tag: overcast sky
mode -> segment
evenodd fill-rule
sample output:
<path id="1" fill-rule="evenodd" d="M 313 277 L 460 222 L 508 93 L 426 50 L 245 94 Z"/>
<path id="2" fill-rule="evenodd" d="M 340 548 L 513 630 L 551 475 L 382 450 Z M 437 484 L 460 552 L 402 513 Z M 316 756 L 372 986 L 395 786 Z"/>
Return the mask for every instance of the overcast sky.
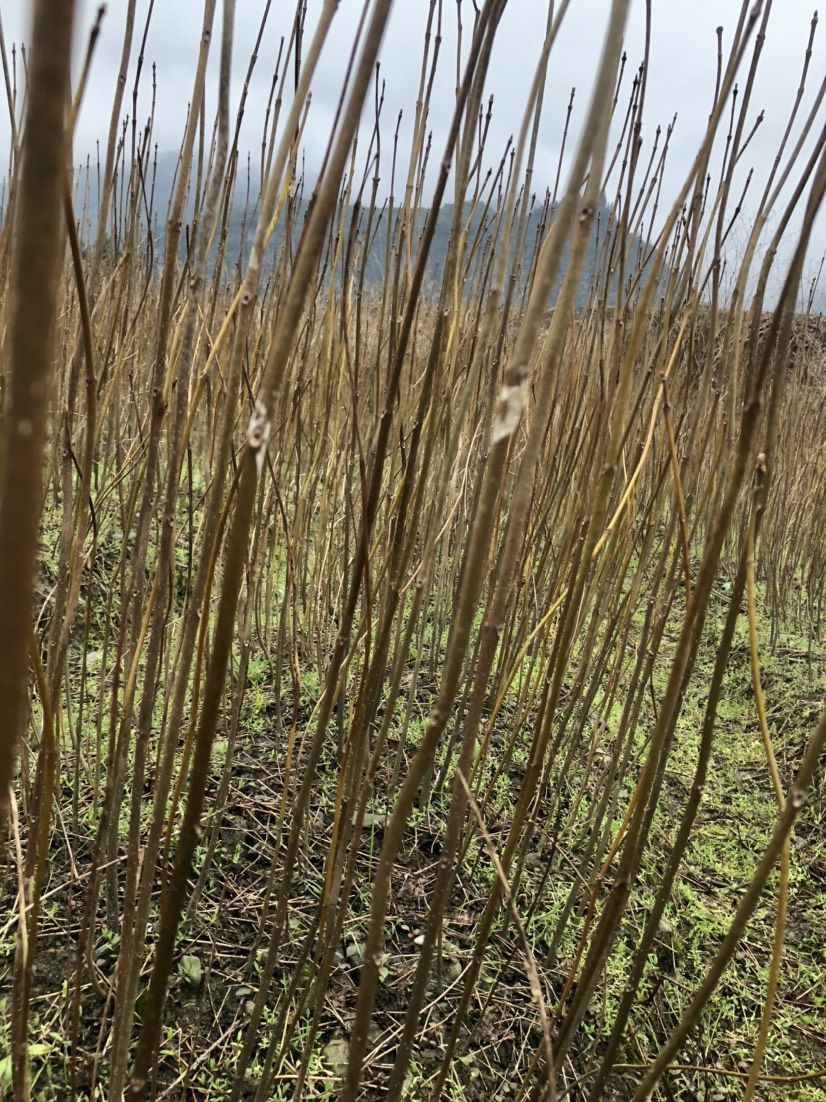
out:
<path id="1" fill-rule="evenodd" d="M 724 49 L 728 48 L 740 8 L 740 0 L 653 0 L 652 43 L 642 156 L 650 150 L 657 124 L 664 128 L 678 115 L 664 182 L 664 199 L 678 190 L 700 144 L 710 109 L 716 69 L 716 26 L 724 27 Z M 761 194 L 797 91 L 815 0 L 775 0 L 752 103 L 751 118 L 765 110 L 765 118 L 742 161 L 740 187 L 753 166 L 752 201 Z M 553 183 L 570 89 L 577 87 L 569 147 L 573 148 L 588 101 L 609 7 L 609 0 L 574 0 L 551 58 L 535 182 L 539 196 Z M 156 63 L 158 103 L 153 133 L 160 151 L 177 149 L 189 100 L 201 25 L 200 0 L 158 0 L 150 25 L 137 114 L 142 124 L 149 114 L 152 64 Z M 518 129 L 545 28 L 546 0 L 509 0 L 491 62 L 488 90 L 494 97 L 494 112 L 488 145 L 488 164 L 497 165 L 509 136 Z M 419 79 L 428 0 L 396 0 L 381 55 L 382 74 L 386 82 L 383 128 L 384 148 L 388 154 L 399 110 L 411 120 Z M 121 47 L 127 0 L 109 0 L 75 142 L 76 163 L 105 139 Z M 313 103 L 304 142 L 307 167 L 312 171 L 321 158 L 338 97 L 339 86 L 363 0 L 342 0 L 313 91 Z M 295 5 L 291 0 L 274 0 L 251 84 L 240 146 L 258 162 L 264 113 L 280 38 L 288 34 Z M 456 0 L 444 0 L 442 60 L 434 92 L 432 118 L 434 162 L 440 154 L 451 111 L 456 69 Z M 266 0 L 237 0 L 233 82 L 234 112 Z M 633 0 L 625 43 L 628 55 L 627 86 L 643 55 L 645 0 Z M 30 4 L 24 0 L 3 0 L 0 5 L 7 45 L 27 39 Z M 826 72 L 823 27 L 817 35 L 800 120 L 805 118 Z M 76 56 L 81 57 L 97 4 L 80 0 Z M 132 71 L 123 110 L 130 113 L 137 43 L 144 27 L 149 0 L 139 0 Z M 808 271 L 814 274 L 826 247 L 826 216 L 820 216 Z M 467 41 L 473 17 L 472 0 L 463 0 L 461 7 Z M 309 0 L 307 31 L 311 31 L 322 0 Z M 214 81 L 209 89 L 208 110 L 214 111 L 216 92 Z M 212 60 L 217 63 L 219 35 L 215 35 Z M 389 159 L 381 172 L 387 183 Z"/>

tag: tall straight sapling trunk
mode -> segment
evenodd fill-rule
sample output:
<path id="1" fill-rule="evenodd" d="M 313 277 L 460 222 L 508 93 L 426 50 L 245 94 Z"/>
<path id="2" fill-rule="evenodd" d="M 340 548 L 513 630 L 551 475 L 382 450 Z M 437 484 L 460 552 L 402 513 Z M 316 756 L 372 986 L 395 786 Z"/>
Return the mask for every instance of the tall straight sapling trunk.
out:
<path id="1" fill-rule="evenodd" d="M 11 285 L 12 301 L 7 403 L 0 426 L 0 714 L 0 819 L 6 820 L 17 745 L 27 710 L 29 640 L 32 632 L 32 603 L 42 485 L 42 476 L 63 244 L 61 229 L 63 183 L 65 178 L 68 117 L 66 95 L 69 86 L 74 0 L 37 0 L 35 6 L 23 140 L 18 215 Z M 25 981 L 15 985 L 25 1004 L 16 1008 L 12 1049 L 15 1097 L 29 1098 Z M 31 965 L 25 958 L 25 938 L 21 929 L 15 964 L 16 979 L 24 979 Z M 49 801 L 43 801 L 39 814 L 49 817 Z M 36 914 L 30 914 L 30 925 L 36 923 Z"/>

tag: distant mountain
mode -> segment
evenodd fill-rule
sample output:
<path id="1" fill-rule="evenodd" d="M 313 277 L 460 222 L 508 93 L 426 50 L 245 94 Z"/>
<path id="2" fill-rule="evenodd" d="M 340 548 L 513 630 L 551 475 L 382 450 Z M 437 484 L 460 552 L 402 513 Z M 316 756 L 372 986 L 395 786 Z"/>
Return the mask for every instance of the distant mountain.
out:
<path id="1" fill-rule="evenodd" d="M 374 285 L 384 280 L 387 253 L 388 211 L 384 208 L 375 212 L 370 231 L 369 245 L 366 239 L 368 211 L 360 209 L 355 242 L 361 256 L 367 247 L 367 256 L 363 260 L 366 284 Z M 600 205 L 587 247 L 576 299 L 576 307 L 580 308 L 593 299 L 595 278 L 603 272 L 606 235 L 613 229 L 610 211 L 604 201 Z M 547 231 L 551 213 L 539 207 L 529 214 L 521 256 L 511 255 L 509 273 L 521 288 L 532 273 L 539 247 Z M 437 294 L 444 269 L 454 220 L 454 208 L 451 203 L 441 207 L 429 253 L 424 282 L 425 295 Z M 489 214 L 483 225 L 483 212 L 473 211 L 467 203 L 464 214 L 468 245 L 475 243 L 475 251 L 465 275 L 468 285 L 472 286 L 479 273 L 479 266 L 487 261 L 495 228 L 495 218 Z M 230 265 L 246 261 L 254 227 L 254 215 L 245 217 L 236 207 L 229 221 L 226 248 L 226 263 Z M 630 237 L 626 250 L 625 276 L 635 272 L 640 259 L 647 254 L 644 242 L 636 237 Z M 265 268 L 272 270 L 284 245 L 285 231 L 283 222 L 276 226 L 265 260 Z M 293 249 L 297 245 L 308 204 L 301 200 L 293 210 Z M 427 209 L 420 209 L 416 214 L 412 254 L 415 261 L 419 238 L 428 214 Z M 566 247 L 559 273 L 551 294 L 551 305 L 556 301 L 567 266 L 569 251 Z M 345 239 L 340 246 L 339 278 L 341 278 L 353 213 L 351 209 L 345 232 Z M 608 300 L 613 303 L 617 293 L 618 271 L 614 273 L 609 281 Z M 604 286 L 600 286 L 600 294 L 605 293 Z"/>
<path id="2" fill-rule="evenodd" d="M 232 209 L 229 213 L 223 265 L 228 277 L 246 266 L 256 221 L 260 184 L 260 167 L 244 165 L 239 171 Z M 383 281 L 387 254 L 388 208 L 374 210 L 370 224 L 370 240 L 367 244 L 368 210 L 351 208 L 346 221 L 345 240 L 338 243 L 339 260 L 337 279 L 341 280 L 353 214 L 358 218 L 355 242 L 368 286 Z M 159 153 L 146 182 L 147 203 L 151 198 L 153 232 L 156 256 L 161 253 L 169 204 L 177 177 L 177 153 Z M 603 269 L 605 238 L 613 229 L 611 212 L 602 200 L 588 244 L 575 306 L 580 307 L 592 300 L 595 275 Z M 552 216 L 548 205 L 536 199 L 528 217 L 521 256 L 510 256 L 510 274 L 521 288 L 529 277 L 540 245 Z M 495 228 L 495 213 L 465 206 L 463 221 L 469 246 L 475 243 L 475 253 L 465 277 L 471 286 L 478 275 L 478 265 L 486 260 Z M 454 218 L 454 205 L 444 204 L 440 210 L 427 264 L 424 288 L 427 296 L 437 292 L 443 274 Z M 292 223 L 291 241 L 293 250 L 297 247 L 309 202 L 299 193 L 276 227 L 264 257 L 264 273 L 272 273 L 283 251 L 287 221 Z M 182 236 L 181 253 L 185 256 L 195 205 L 196 170 L 192 171 L 185 213 L 186 231 Z M 641 239 L 631 236 L 626 244 L 626 274 L 634 272 L 645 249 Z M 415 215 L 412 251 L 414 259 L 428 211 L 420 208 Z M 567 250 L 550 300 L 555 303 L 567 264 Z M 609 302 L 615 300 L 618 274 L 614 272 L 608 290 Z M 213 247 L 211 262 L 217 260 L 217 242 Z M 89 195 L 94 197 L 95 189 L 90 180 Z M 94 210 L 97 202 L 93 200 L 86 208 Z"/>

